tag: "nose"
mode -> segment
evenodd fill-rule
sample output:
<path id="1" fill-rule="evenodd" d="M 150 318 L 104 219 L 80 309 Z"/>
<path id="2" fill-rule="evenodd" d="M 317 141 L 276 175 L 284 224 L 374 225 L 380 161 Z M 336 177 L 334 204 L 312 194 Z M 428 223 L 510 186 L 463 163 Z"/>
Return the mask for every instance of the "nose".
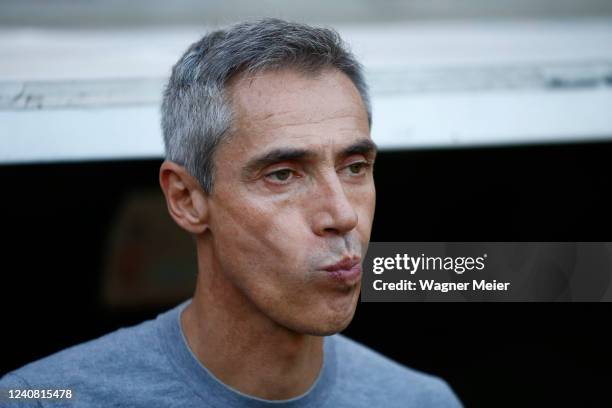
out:
<path id="1" fill-rule="evenodd" d="M 337 174 L 334 174 L 328 177 L 319 185 L 318 192 L 312 197 L 316 210 L 313 219 L 313 229 L 316 234 L 322 236 L 332 234 L 343 235 L 355 228 L 358 222 L 358 215 L 346 194 L 344 187 Z"/>

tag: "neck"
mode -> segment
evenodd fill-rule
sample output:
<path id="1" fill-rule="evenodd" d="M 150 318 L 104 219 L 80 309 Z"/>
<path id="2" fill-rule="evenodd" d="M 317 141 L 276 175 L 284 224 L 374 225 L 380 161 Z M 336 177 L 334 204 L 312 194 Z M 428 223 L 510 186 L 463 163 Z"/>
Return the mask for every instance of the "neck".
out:
<path id="1" fill-rule="evenodd" d="M 181 324 L 191 350 L 203 365 L 225 384 L 245 394 L 265 399 L 276 400 L 288 399 L 304 394 L 314 383 L 320 372 L 323 359 L 323 337 L 297 333 L 278 324 L 265 315 L 234 285 L 209 260 L 214 258 L 207 256 L 199 256 L 198 263 L 199 270 L 196 290 L 191 304 L 185 309 L 181 317 Z"/>

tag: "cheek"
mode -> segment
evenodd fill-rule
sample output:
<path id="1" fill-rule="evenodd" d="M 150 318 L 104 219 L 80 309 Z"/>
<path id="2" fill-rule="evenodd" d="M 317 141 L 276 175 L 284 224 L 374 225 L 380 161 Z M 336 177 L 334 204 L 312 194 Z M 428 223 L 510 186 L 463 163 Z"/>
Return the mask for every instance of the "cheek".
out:
<path id="1" fill-rule="evenodd" d="M 251 268 L 265 268 L 269 270 L 282 263 L 285 268 L 291 266 L 297 266 L 302 263 L 304 257 L 303 250 L 307 231 L 303 216 L 295 204 L 268 200 L 247 200 L 243 195 L 241 202 L 235 199 L 228 205 L 216 206 L 214 213 L 214 223 L 211 219 L 211 227 L 214 237 L 215 245 L 220 253 L 226 258 L 231 257 L 237 262 L 249 264 Z"/>
<path id="2" fill-rule="evenodd" d="M 375 211 L 376 199 L 376 194 L 374 185 L 373 183 L 355 191 L 354 192 L 351 199 L 358 216 L 358 222 L 357 229 L 360 235 L 367 240 L 369 240 L 372 225 Z"/>
<path id="3" fill-rule="evenodd" d="M 213 242 L 215 254 L 224 275 L 248 298 L 260 308 L 272 314 L 276 310 L 284 310 L 290 305 L 306 305 L 308 300 L 299 299 L 301 293 L 307 293 L 310 286 L 309 279 L 309 243 L 301 214 L 269 203 L 267 205 L 247 203 L 243 205 L 226 206 L 218 214 L 213 230 L 215 234 Z"/>

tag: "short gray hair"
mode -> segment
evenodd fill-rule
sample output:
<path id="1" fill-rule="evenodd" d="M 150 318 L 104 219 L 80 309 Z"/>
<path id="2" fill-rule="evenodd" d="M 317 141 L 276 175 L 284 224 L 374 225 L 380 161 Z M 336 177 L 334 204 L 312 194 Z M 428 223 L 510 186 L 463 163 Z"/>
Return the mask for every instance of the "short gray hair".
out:
<path id="1" fill-rule="evenodd" d="M 181 165 L 198 180 L 205 192 L 212 193 L 214 178 L 214 154 L 217 147 L 231 128 L 232 120 L 232 110 L 225 91 L 226 83 L 238 73 L 253 73 L 285 67 L 295 68 L 305 73 L 316 73 L 325 68 L 335 68 L 346 74 L 356 87 L 360 94 L 367 111 L 369 124 L 371 124 L 371 109 L 368 91 L 361 66 L 348 49 L 336 31 L 275 19 L 266 19 L 253 22 L 241 23 L 224 30 L 213 31 L 191 45 L 175 65 L 164 92 L 161 113 L 166 159 Z"/>

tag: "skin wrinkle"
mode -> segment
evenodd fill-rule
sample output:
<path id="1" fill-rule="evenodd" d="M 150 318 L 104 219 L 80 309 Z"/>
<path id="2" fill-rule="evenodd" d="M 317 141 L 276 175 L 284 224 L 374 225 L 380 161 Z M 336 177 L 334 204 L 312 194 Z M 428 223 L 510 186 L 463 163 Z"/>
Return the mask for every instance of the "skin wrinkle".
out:
<path id="1" fill-rule="evenodd" d="M 323 336 L 343 330 L 353 318 L 361 284 L 332 279 L 323 268 L 351 255 L 364 256 L 369 240 L 375 204 L 375 191 L 371 167 L 363 167 L 356 175 L 348 169 L 348 163 L 368 161 L 367 155 L 357 154 L 346 157 L 341 153 L 350 146 L 370 137 L 367 111 L 358 91 L 346 74 L 336 70 L 327 70 L 313 77 L 298 71 L 288 69 L 257 73 L 248 86 L 236 77 L 228 91 L 234 114 L 233 135 L 218 147 L 215 157 L 215 187 L 210 194 L 203 194 L 196 180 L 189 180 L 183 169 L 164 162 L 161 180 L 171 171 L 179 178 L 184 177 L 190 190 L 171 193 L 172 184 L 161 181 L 167 198 L 189 193 L 192 199 L 181 201 L 185 212 L 196 213 L 195 221 L 182 219 L 180 209 L 171 214 L 179 224 L 196 235 L 199 274 L 194 299 L 180 318 L 189 346 L 200 361 L 224 383 L 247 394 L 268 399 L 285 399 L 298 396 L 310 388 L 320 372 L 323 356 Z M 250 160 L 277 148 L 303 149 L 315 153 L 308 161 L 290 160 L 270 169 L 287 167 L 301 174 L 282 185 L 268 179 L 266 168 L 249 178 L 243 178 L 243 168 Z"/>
<path id="2" fill-rule="evenodd" d="M 295 122 L 285 123 L 277 127 L 291 127 L 303 125 L 304 123 L 315 124 L 320 124 L 327 120 L 337 120 L 351 117 L 352 113 L 344 113 L 340 114 L 341 111 L 330 111 L 329 116 L 316 120 L 310 118 L 300 117 Z M 257 71 L 233 77 L 228 83 L 229 87 L 242 86 L 252 88 L 260 73 L 262 73 Z M 250 114 L 249 120 L 254 124 L 267 121 L 274 118 L 279 118 L 282 122 L 282 116 L 287 115 L 296 114 L 291 110 L 281 110 L 274 112 L 267 112 L 262 115 Z M 320 68 L 314 74 L 306 72 L 296 71 L 308 78 L 316 79 L 336 69 L 324 68 Z M 295 93 L 308 92 L 308 85 L 296 88 Z M 262 88 L 254 91 L 259 98 L 266 92 Z M 266 73 L 276 73 L 284 71 L 280 69 L 264 71 Z M 281 79 L 278 83 L 280 88 L 285 85 Z M 276 126 L 272 124 L 272 129 Z M 232 97 L 229 98 L 233 101 Z"/>
<path id="3" fill-rule="evenodd" d="M 289 128 L 298 126 L 302 126 L 306 122 L 310 124 L 322 124 L 328 121 L 333 120 L 337 120 L 349 118 L 355 118 L 354 115 L 347 114 L 345 115 L 339 115 L 332 113 L 333 118 L 324 118 L 317 120 L 297 121 L 293 123 L 285 123 L 276 127 L 276 129 Z M 283 115 L 277 114 L 269 114 L 268 117 L 260 119 L 255 119 L 255 121 L 268 121 L 272 118 L 275 118 Z M 286 113 L 289 114 L 289 112 Z"/>

